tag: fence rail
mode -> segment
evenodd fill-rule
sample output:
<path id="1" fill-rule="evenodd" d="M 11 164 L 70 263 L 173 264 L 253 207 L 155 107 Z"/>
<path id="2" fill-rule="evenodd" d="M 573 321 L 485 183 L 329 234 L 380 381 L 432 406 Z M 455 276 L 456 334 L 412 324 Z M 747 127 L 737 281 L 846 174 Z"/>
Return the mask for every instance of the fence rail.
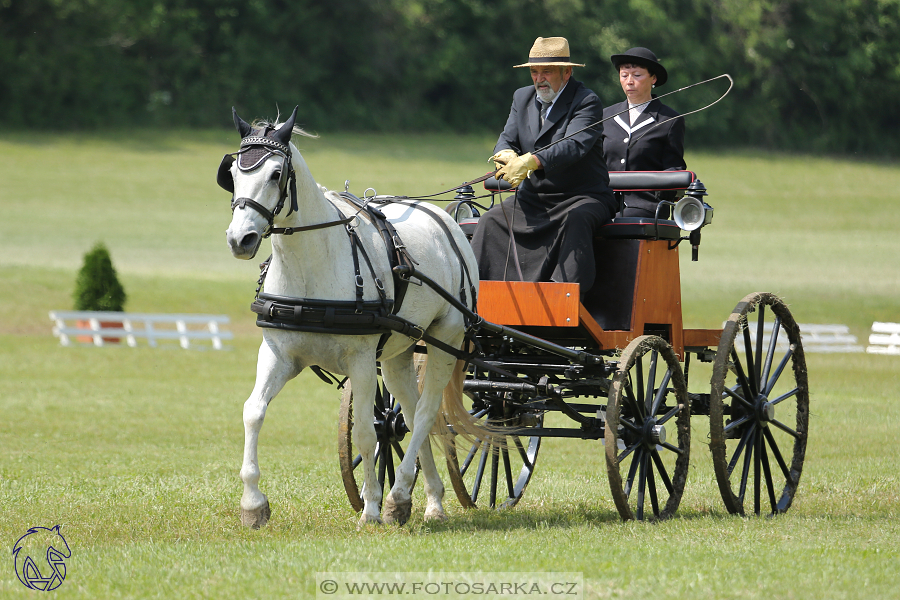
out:
<path id="1" fill-rule="evenodd" d="M 874 354 L 900 355 L 900 323 L 874 322 L 872 326 L 872 332 L 869 337 L 869 345 L 866 350 L 867 353 Z"/>
<path id="2" fill-rule="evenodd" d="M 53 332 L 64 346 L 72 346 L 74 340 L 76 344 L 102 346 L 109 344 L 120 344 L 123 338 L 128 347 L 138 347 L 138 340 L 146 340 L 148 346 L 157 347 L 160 341 L 177 341 L 182 348 L 209 348 L 220 350 L 225 348 L 222 342 L 234 338 L 231 332 L 222 330 L 222 326 L 229 324 L 229 318 L 224 315 L 180 314 L 153 314 L 88 311 L 53 311 L 48 314 L 54 322 Z M 209 341 L 210 345 L 195 343 Z M 71 326 L 66 322 L 75 322 Z"/>
<path id="3" fill-rule="evenodd" d="M 799 324 L 802 343 L 805 353 L 855 353 L 862 352 L 866 349 L 858 343 L 857 337 L 851 334 L 847 325 L 837 324 Z M 787 337 L 782 330 L 775 347 L 782 351 L 787 349 L 788 345 Z M 771 334 L 773 324 L 769 322 L 765 324 L 764 330 L 766 335 Z M 753 337 L 756 333 L 756 323 L 751 321 L 748 325 Z"/>

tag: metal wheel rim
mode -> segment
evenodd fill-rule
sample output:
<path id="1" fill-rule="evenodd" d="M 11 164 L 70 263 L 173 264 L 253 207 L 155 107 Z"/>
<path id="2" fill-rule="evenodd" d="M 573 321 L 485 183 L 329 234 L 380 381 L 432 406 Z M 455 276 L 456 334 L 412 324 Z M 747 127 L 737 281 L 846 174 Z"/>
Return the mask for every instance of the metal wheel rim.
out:
<path id="1" fill-rule="evenodd" d="M 690 449 L 690 408 L 684 376 L 678 358 L 669 344 L 660 337 L 647 335 L 636 338 L 624 349 L 619 362 L 619 368 L 611 384 L 606 412 L 605 451 L 607 470 L 612 496 L 622 520 L 664 519 L 672 516 L 679 506 L 687 479 Z M 664 427 L 668 423 L 674 423 L 677 433 L 675 441 L 650 442 L 649 429 L 657 425 Z M 650 357 L 645 378 L 642 358 L 649 353 Z M 657 383 L 660 391 L 670 389 L 674 392 L 654 393 Z M 659 378 L 659 366 L 666 368 Z M 666 495 L 664 506 L 659 496 Z M 671 462 L 667 468 L 664 461 Z"/>
<path id="2" fill-rule="evenodd" d="M 749 506 L 754 514 L 776 514 L 786 512 L 792 504 L 802 471 L 808 434 L 809 401 L 807 371 L 799 329 L 789 309 L 777 296 L 767 293 L 748 294 L 735 308 L 722 333 L 711 380 L 710 419 L 710 444 L 717 481 L 726 509 L 733 514 L 744 514 Z M 769 415 L 783 402 L 795 411 L 793 427 Z M 777 333 L 765 334 L 766 313 L 771 313 L 773 325 L 778 322 Z M 782 354 L 777 348 L 777 338 L 786 334 L 790 348 Z M 733 453 L 726 445 L 726 439 L 739 439 Z M 755 338 L 750 335 L 748 323 L 755 320 L 757 329 Z M 727 421 L 726 413 L 731 414 L 736 406 L 742 413 Z M 725 385 L 730 372 L 735 376 L 736 385 Z M 780 382 L 780 393 L 773 391 Z M 786 369 L 788 360 L 791 364 L 791 371 Z M 764 486 L 767 496 L 761 495 Z M 785 382 L 789 389 L 784 393 Z M 790 467 L 786 460 L 790 456 Z"/>

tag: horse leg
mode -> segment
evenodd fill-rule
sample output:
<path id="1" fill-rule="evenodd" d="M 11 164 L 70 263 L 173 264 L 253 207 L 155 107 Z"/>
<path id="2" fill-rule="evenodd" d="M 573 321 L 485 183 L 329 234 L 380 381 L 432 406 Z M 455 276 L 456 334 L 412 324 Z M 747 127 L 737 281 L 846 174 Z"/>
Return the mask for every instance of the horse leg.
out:
<path id="1" fill-rule="evenodd" d="M 413 351 L 411 347 L 409 351 L 382 363 L 382 373 L 386 386 L 399 402 L 404 414 L 410 416 L 407 424 L 412 432 L 415 426 L 415 417 L 419 396 L 419 390 L 413 360 Z M 425 480 L 426 503 L 425 520 L 443 520 L 447 518 L 442 503 L 445 490 L 435 465 L 430 438 L 426 438 L 418 453 L 419 464 Z"/>
<path id="2" fill-rule="evenodd" d="M 240 476 L 244 486 L 240 503 L 242 525 L 256 529 L 265 525 L 269 519 L 271 512 L 267 497 L 260 490 L 258 486 L 260 475 L 257 452 L 258 439 L 268 404 L 290 379 L 294 377 L 299 371 L 288 362 L 279 358 L 269 341 L 264 339 L 259 351 L 256 382 L 252 393 L 244 405 L 243 416 L 245 431 L 245 440 L 243 460 Z"/>
<path id="3" fill-rule="evenodd" d="M 374 400 L 377 388 L 376 367 L 373 351 L 371 361 L 358 360 L 353 362 L 356 367 L 349 375 L 353 390 L 353 417 L 352 433 L 354 441 L 361 455 L 364 478 L 362 493 L 364 507 L 358 523 L 360 527 L 370 523 L 383 523 L 379 515 L 382 493 L 375 468 L 375 456 L 377 441 L 374 425 Z"/>
<path id="4" fill-rule="evenodd" d="M 424 380 L 423 390 L 415 411 L 410 429 L 412 433 L 406 455 L 397 470 L 395 483 L 384 504 L 384 518 L 386 522 L 396 522 L 402 526 L 409 517 L 411 510 L 410 490 L 415 472 L 415 457 L 425 445 L 440 407 L 443 389 L 449 380 L 455 365 L 456 359 L 433 347 L 429 347 L 429 356 L 428 365 L 423 376 Z M 457 346 L 461 343 L 462 331 L 450 343 Z M 435 335 L 441 339 L 447 339 L 446 337 Z"/>

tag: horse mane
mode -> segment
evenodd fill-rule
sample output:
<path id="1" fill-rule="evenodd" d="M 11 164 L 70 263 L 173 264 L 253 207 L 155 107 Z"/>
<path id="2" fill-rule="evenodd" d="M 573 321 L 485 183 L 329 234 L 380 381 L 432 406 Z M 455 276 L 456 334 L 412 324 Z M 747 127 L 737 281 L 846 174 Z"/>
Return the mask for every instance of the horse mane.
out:
<path id="1" fill-rule="evenodd" d="M 257 128 L 267 128 L 265 127 L 276 129 L 284 123 L 280 119 L 280 113 L 273 122 L 267 119 L 260 119 L 254 120 L 251 124 L 252 127 Z M 306 131 L 300 127 L 295 125 L 292 129 L 292 133 L 306 137 L 313 138 L 318 138 L 319 134 L 314 134 Z"/>

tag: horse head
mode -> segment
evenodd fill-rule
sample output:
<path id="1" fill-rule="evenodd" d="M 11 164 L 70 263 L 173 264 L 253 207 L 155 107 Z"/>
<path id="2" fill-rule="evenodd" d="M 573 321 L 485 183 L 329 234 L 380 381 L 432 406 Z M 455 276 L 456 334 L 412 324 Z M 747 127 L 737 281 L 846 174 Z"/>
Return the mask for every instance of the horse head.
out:
<path id="1" fill-rule="evenodd" d="M 241 146 L 237 153 L 225 155 L 219 168 L 216 181 L 224 189 L 232 193 L 232 204 L 233 218 L 226 232 L 226 238 L 232 253 L 236 258 L 251 259 L 255 256 L 263 238 L 267 236 L 275 220 L 279 216 L 286 201 L 291 201 L 287 216 L 298 209 L 295 176 L 292 162 L 291 137 L 297 113 L 297 106 L 289 119 L 280 125 L 263 123 L 256 128 L 242 120 L 233 107 L 233 117 L 236 128 L 241 136 Z"/>

